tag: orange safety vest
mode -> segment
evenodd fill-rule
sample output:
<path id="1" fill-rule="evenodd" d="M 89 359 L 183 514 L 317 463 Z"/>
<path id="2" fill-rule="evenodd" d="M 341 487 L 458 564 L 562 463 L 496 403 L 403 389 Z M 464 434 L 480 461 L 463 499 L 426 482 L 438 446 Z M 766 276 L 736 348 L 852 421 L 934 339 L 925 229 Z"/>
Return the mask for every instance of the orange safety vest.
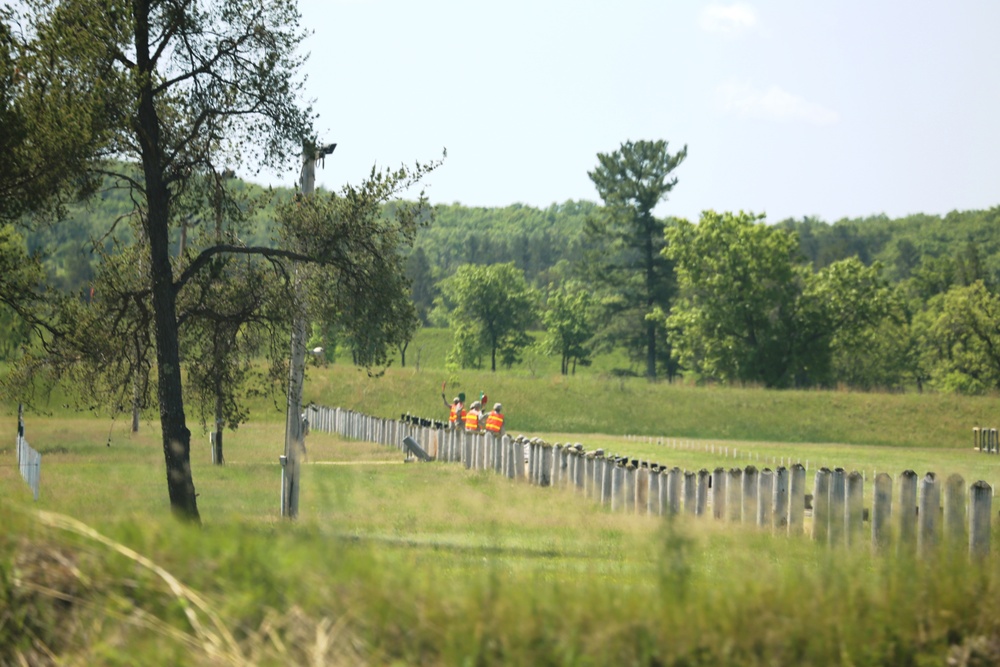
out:
<path id="1" fill-rule="evenodd" d="M 479 419 L 480 413 L 476 411 L 470 411 L 464 416 L 465 424 L 465 431 L 479 431 Z"/>
<path id="2" fill-rule="evenodd" d="M 485 431 L 499 434 L 503 426 L 504 418 L 504 414 L 493 411 L 488 415 L 485 427 Z"/>
<path id="3" fill-rule="evenodd" d="M 449 420 L 452 425 L 460 420 L 464 420 L 465 414 L 463 403 L 459 402 L 460 403 L 452 403 L 450 410 L 450 415 Z"/>

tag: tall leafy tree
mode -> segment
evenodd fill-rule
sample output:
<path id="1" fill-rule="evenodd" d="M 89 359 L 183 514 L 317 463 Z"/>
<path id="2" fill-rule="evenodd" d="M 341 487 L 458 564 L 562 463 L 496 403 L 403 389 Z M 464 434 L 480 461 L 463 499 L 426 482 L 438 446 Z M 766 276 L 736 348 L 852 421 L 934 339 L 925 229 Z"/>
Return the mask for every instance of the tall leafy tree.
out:
<path id="1" fill-rule="evenodd" d="M 547 333 L 543 343 L 543 348 L 547 353 L 561 356 L 561 372 L 564 376 L 575 372 L 577 364 L 585 366 L 590 365 L 592 352 L 591 341 L 594 335 L 595 327 L 592 313 L 593 299 L 589 291 L 581 285 L 570 282 L 555 289 L 549 294 L 542 317 Z"/>
<path id="2" fill-rule="evenodd" d="M 618 342 L 623 342 L 635 355 L 644 358 L 647 378 L 656 379 L 658 365 L 669 358 L 662 321 L 650 316 L 657 308 L 667 313 L 676 290 L 672 262 L 663 254 L 665 222 L 653 215 L 654 208 L 668 197 L 678 180 L 672 173 L 686 158 L 687 146 L 670 155 L 666 140 L 625 142 L 614 152 L 597 154 L 599 165 L 588 174 L 605 205 L 604 215 L 591 218 L 586 231 L 587 239 L 593 249 L 586 263 L 588 279 L 607 297 L 604 301 L 608 315 L 602 319 L 616 329 L 605 330 Z"/>
<path id="3" fill-rule="evenodd" d="M 517 361 L 519 352 L 532 342 L 526 331 L 536 317 L 537 294 L 528 285 L 522 272 L 511 263 L 484 266 L 462 265 L 453 276 L 444 282 L 444 291 L 454 306 L 451 316 L 456 338 L 451 356 L 463 365 L 472 365 L 475 359 L 488 353 L 491 371 L 496 371 L 498 353 L 508 367 Z"/>
<path id="4" fill-rule="evenodd" d="M 879 266 L 867 267 L 855 258 L 838 261 L 815 273 L 802 261 L 794 235 L 785 229 L 764 225 L 757 215 L 705 212 L 697 226 L 684 221 L 666 232 L 670 240 L 666 252 L 676 261 L 681 294 L 667 322 L 679 361 L 686 367 L 705 376 L 729 382 L 758 383 L 771 388 L 831 383 L 833 351 L 838 344 L 845 350 L 863 342 L 866 328 L 880 326 L 891 308 L 890 292 L 879 276 Z"/>
<path id="5" fill-rule="evenodd" d="M 967 286 L 955 286 L 947 292 L 932 299 L 918 326 L 925 343 L 923 347 L 925 363 L 932 368 L 933 383 L 944 390 L 977 393 L 1000 389 L 1000 300 L 1000 296 L 989 291 L 981 280 Z"/>
<path id="6" fill-rule="evenodd" d="M 374 236 L 383 231 L 369 215 L 413 181 L 406 171 L 377 173 L 358 188 L 348 188 L 334 200 L 296 201 L 280 214 L 287 234 L 277 247 L 247 246 L 237 234 L 224 234 L 177 260 L 171 257 L 171 237 L 186 220 L 178 203 L 202 174 L 222 173 L 225 167 L 246 164 L 286 164 L 301 151 L 311 152 L 311 112 L 300 102 L 300 45 L 304 35 L 294 0 L 158 0 L 28 0 L 31 63 L 26 76 L 31 94 L 48 97 L 50 115 L 70 113 L 67 103 L 55 94 L 67 79 L 99 100 L 105 133 L 89 161 L 89 170 L 127 189 L 135 205 L 142 253 L 131 266 L 137 272 L 132 289 L 112 290 L 136 327 L 147 321 L 155 352 L 156 387 L 170 506 L 176 515 L 196 521 L 199 517 L 190 465 L 190 438 L 182 389 L 180 353 L 181 328 L 197 314 L 187 308 L 201 302 L 190 294 L 206 282 L 227 281 L 225 273 L 213 273 L 220 257 L 258 256 L 286 279 L 291 273 L 289 262 L 313 262 L 337 271 L 336 293 L 341 296 L 358 286 L 371 287 L 370 275 L 381 275 L 379 252 L 385 250 Z M 377 318 L 373 305 L 347 300 L 346 310 Z M 404 214 L 405 237 L 411 240 L 415 222 Z M 366 358 L 378 358 L 377 352 L 366 352 Z M 402 268 L 389 256 L 393 270 Z"/>

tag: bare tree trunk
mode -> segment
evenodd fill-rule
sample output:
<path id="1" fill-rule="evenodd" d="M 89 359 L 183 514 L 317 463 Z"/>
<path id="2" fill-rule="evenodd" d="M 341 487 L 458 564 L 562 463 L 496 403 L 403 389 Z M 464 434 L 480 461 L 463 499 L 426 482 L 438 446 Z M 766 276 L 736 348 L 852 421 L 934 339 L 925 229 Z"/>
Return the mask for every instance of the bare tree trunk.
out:
<path id="1" fill-rule="evenodd" d="M 172 511 L 181 519 L 200 522 L 190 464 L 190 432 L 186 426 L 181 380 L 176 302 L 168 238 L 170 194 L 165 180 L 160 140 L 160 125 L 153 98 L 153 79 L 149 78 L 142 85 L 135 123 L 141 150 L 148 209 L 145 224 L 150 254 L 150 272 L 158 373 L 157 388 L 169 500 Z M 136 11 L 135 37 L 138 70 L 151 73 L 153 67 L 148 46 L 150 41 L 147 5 L 144 11 Z"/>

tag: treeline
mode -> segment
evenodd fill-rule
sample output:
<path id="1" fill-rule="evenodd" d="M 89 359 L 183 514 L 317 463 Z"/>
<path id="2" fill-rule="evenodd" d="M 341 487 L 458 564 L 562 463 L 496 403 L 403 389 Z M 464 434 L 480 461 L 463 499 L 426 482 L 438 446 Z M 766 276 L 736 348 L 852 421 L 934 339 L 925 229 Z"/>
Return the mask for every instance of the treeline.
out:
<path id="1" fill-rule="evenodd" d="M 618 265 L 638 262 L 635 250 L 608 235 L 614 208 L 587 201 L 569 201 L 543 209 L 517 204 L 499 209 L 438 204 L 419 229 L 405 264 L 415 309 L 422 324 L 454 327 L 467 347 L 451 355 L 455 366 L 512 366 L 520 361 L 524 336 L 494 331 L 493 340 L 467 348 L 481 333 L 470 334 L 469 302 L 480 286 L 495 282 L 517 290 L 517 302 L 533 306 L 516 319 L 519 327 L 550 332 L 543 340 L 544 352 L 562 356 L 562 369 L 569 374 L 596 354 L 617 347 L 628 350 L 636 375 L 653 368 L 655 375 L 779 386 L 827 386 L 841 384 L 863 388 L 934 388 L 972 392 L 1000 389 L 1000 323 L 1000 208 L 892 218 L 882 215 L 828 222 L 812 217 L 752 223 L 786 235 L 794 242 L 789 261 L 817 275 L 850 258 L 872 271 L 865 275 L 879 282 L 881 298 L 892 302 L 879 310 L 880 321 L 867 331 L 813 333 L 833 346 L 801 366 L 775 377 L 773 368 L 786 362 L 791 353 L 776 342 L 772 343 L 783 361 L 756 359 L 761 374 L 724 373 L 693 349 L 692 331 L 703 338 L 708 330 L 689 326 L 684 334 L 674 306 L 704 287 L 677 282 L 677 256 L 665 257 L 666 240 L 656 239 L 657 270 L 663 273 L 662 301 L 633 313 L 613 292 L 628 293 L 635 280 L 600 282 Z M 71 223 L 39 228 L 25 236 L 28 250 L 41 253 L 51 282 L 66 292 L 86 296 L 96 262 L 95 246 L 110 252 L 114 243 L 130 244 L 132 227 L 126 223 L 133 207 L 118 190 L 71 211 Z M 244 231 L 247 242 L 266 245 L 272 236 L 272 207 L 265 207 L 252 216 Z M 24 333 L 12 326 L 0 346 L 4 358 L 13 356 Z M 660 341 L 652 360 L 645 323 L 655 311 L 661 319 L 653 335 Z M 760 317 L 775 319 L 780 309 L 816 307 L 803 303 L 772 304 Z M 663 231 L 679 227 L 681 220 L 657 220 Z M 336 345 L 336 332 L 318 333 L 322 343 Z M 290 198 L 291 190 L 275 190 L 274 202 Z M 497 278 L 486 268 L 505 265 Z M 109 220 L 122 220 L 108 235 Z M 772 335 L 796 336 L 787 328 Z M 174 240 L 175 252 L 181 240 L 178 231 Z M 193 228 L 202 222 L 194 217 L 189 222 Z M 465 312 L 465 324 L 454 316 Z"/>

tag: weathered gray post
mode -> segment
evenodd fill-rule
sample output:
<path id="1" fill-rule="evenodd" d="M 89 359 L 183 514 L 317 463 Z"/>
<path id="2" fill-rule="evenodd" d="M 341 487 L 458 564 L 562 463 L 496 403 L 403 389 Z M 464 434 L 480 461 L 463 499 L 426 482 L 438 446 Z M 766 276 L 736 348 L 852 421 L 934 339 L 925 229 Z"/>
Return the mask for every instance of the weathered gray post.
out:
<path id="1" fill-rule="evenodd" d="M 813 517 L 812 536 L 815 541 L 829 543 L 830 511 L 830 484 L 832 473 L 828 468 L 822 467 L 816 472 L 814 480 Z"/>
<path id="2" fill-rule="evenodd" d="M 612 493 L 613 470 L 615 466 L 615 460 L 611 457 L 605 457 L 603 460 L 603 469 L 601 475 L 601 501 L 603 505 L 610 505 Z"/>
<path id="3" fill-rule="evenodd" d="M 852 471 L 846 477 L 846 542 L 849 547 L 853 547 L 862 542 L 864 513 L 863 501 L 864 495 L 864 477 L 857 471 Z"/>
<path id="4" fill-rule="evenodd" d="M 833 470 L 830 481 L 830 511 L 829 544 L 842 547 L 845 543 L 846 501 L 846 471 L 842 468 L 838 467 Z"/>
<path id="5" fill-rule="evenodd" d="M 752 465 L 747 465 L 743 472 L 742 493 L 741 514 L 743 523 L 749 525 L 753 525 L 757 522 L 758 471 L 756 467 Z"/>
<path id="6" fill-rule="evenodd" d="M 989 555 L 990 550 L 992 502 L 993 492 L 989 484 L 981 480 L 971 484 L 970 491 L 969 524 L 969 544 L 970 556 L 976 559 L 982 559 Z"/>
<path id="7" fill-rule="evenodd" d="M 964 480 L 959 474 L 952 474 L 946 479 L 944 489 L 944 512 L 943 521 L 945 545 L 952 550 L 960 548 L 966 544 L 966 514 L 965 501 L 966 493 Z"/>
<path id="8" fill-rule="evenodd" d="M 577 463 L 576 467 L 573 473 L 572 481 L 578 492 L 583 493 L 586 480 L 586 457 L 582 446 L 578 443 L 572 447 Z"/>
<path id="9" fill-rule="evenodd" d="M 758 527 L 768 529 L 772 528 L 773 518 L 772 514 L 773 504 L 774 482 L 774 475 L 772 469 L 765 468 L 760 472 L 758 484 L 758 499 L 756 513 L 756 522 Z"/>
<path id="10" fill-rule="evenodd" d="M 541 455 L 540 486 L 547 487 L 551 485 L 551 479 L 553 460 L 553 451 L 552 446 L 547 443 L 542 443 L 541 450 Z"/>
<path id="11" fill-rule="evenodd" d="M 918 518 L 919 522 L 918 543 L 918 551 L 923 556 L 930 556 L 938 543 L 937 526 L 940 507 L 940 487 L 933 472 L 928 472 L 921 481 L 920 486 Z"/>
<path id="12" fill-rule="evenodd" d="M 695 472 L 685 470 L 683 474 L 683 498 L 684 512 L 693 516 L 696 514 L 697 493 L 697 477 Z"/>
<path id="13" fill-rule="evenodd" d="M 787 468 L 783 466 L 779 466 L 775 471 L 774 490 L 774 515 L 773 519 L 775 527 L 781 531 L 787 533 L 788 521 L 789 481 L 790 476 Z"/>
<path id="14" fill-rule="evenodd" d="M 891 542 L 892 489 L 892 478 L 885 472 L 876 475 L 874 482 L 872 517 L 872 546 L 877 551 L 884 550 Z"/>
<path id="15" fill-rule="evenodd" d="M 612 470 L 611 512 L 617 512 L 622 510 L 624 502 L 625 470 L 624 466 L 620 464 L 615 464 Z"/>
<path id="16" fill-rule="evenodd" d="M 648 513 L 650 473 L 648 465 L 641 462 L 635 472 L 635 500 L 634 498 L 635 511 L 638 515 Z"/>
<path id="17" fill-rule="evenodd" d="M 742 481 L 743 471 L 739 468 L 733 468 L 728 471 L 728 478 L 726 484 L 726 501 L 728 520 L 737 523 L 741 521 L 742 511 Z"/>
<path id="18" fill-rule="evenodd" d="M 712 502 L 713 518 L 721 520 L 726 519 L 727 497 L 727 482 L 725 468 L 718 467 L 713 470 L 712 477 Z"/>
<path id="19" fill-rule="evenodd" d="M 698 471 L 697 476 L 696 511 L 696 516 L 704 516 L 707 510 L 708 492 L 708 481 L 710 474 L 707 469 L 702 468 Z"/>
<path id="20" fill-rule="evenodd" d="M 647 491 L 648 504 L 647 505 L 647 513 L 651 515 L 661 516 L 664 512 L 664 504 L 665 494 L 663 493 L 666 479 L 663 476 L 663 469 L 658 466 L 654 466 L 650 469 L 648 478 L 649 484 Z"/>
<path id="21" fill-rule="evenodd" d="M 462 450 L 462 462 L 467 470 L 472 468 L 473 464 L 473 444 L 471 432 L 465 431 L 464 428 L 461 432 Z"/>
<path id="22" fill-rule="evenodd" d="M 622 504 L 626 514 L 635 514 L 636 473 L 638 472 L 632 462 L 629 461 L 625 463 L 625 481 L 623 485 L 622 498 Z"/>
<path id="23" fill-rule="evenodd" d="M 791 466 L 789 500 L 788 523 L 788 531 L 790 535 L 801 535 L 804 530 L 804 509 L 806 482 L 806 469 L 800 462 Z"/>
<path id="24" fill-rule="evenodd" d="M 505 433 L 501 438 L 503 457 L 503 475 L 509 478 L 515 478 L 514 454 L 516 450 L 516 446 L 512 438 Z"/>
<path id="25" fill-rule="evenodd" d="M 1000 452 L 1000 439 L 998 439 L 998 430 L 995 428 L 990 428 L 990 447 L 989 449 L 990 453 L 995 453 Z"/>
<path id="26" fill-rule="evenodd" d="M 513 462 L 515 470 L 515 479 L 524 479 L 526 474 L 525 465 L 525 443 L 523 437 L 519 436 L 515 441 L 513 452 Z"/>
<path id="27" fill-rule="evenodd" d="M 912 555 L 912 550 L 917 540 L 917 516 L 916 512 L 917 484 L 917 474 L 911 470 L 906 470 L 900 476 L 899 517 L 899 536 L 898 545 L 901 553 Z"/>
<path id="28" fill-rule="evenodd" d="M 680 468 L 675 466 L 668 471 L 667 486 L 667 501 L 668 510 L 671 515 L 676 515 L 680 513 L 681 509 L 681 502 L 684 480 L 684 475 Z"/>

